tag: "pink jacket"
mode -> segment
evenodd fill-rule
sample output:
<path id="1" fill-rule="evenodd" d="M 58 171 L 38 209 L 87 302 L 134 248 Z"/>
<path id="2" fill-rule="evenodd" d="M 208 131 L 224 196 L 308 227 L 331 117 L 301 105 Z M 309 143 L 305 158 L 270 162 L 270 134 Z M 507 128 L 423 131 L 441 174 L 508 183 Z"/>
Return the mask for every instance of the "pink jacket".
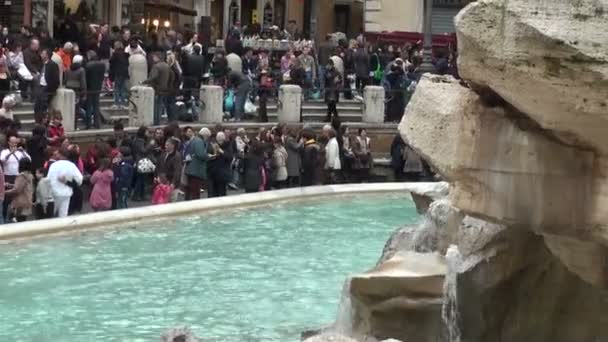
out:
<path id="1" fill-rule="evenodd" d="M 90 196 L 90 204 L 93 209 L 98 210 L 104 210 L 111 209 L 112 205 L 112 193 L 111 186 L 113 179 L 113 171 L 108 169 L 103 171 L 95 171 L 90 180 L 93 185 L 93 189 Z"/>
<path id="2" fill-rule="evenodd" d="M 166 184 L 158 184 L 155 188 L 153 193 L 152 204 L 156 205 L 157 204 L 165 204 L 170 202 L 170 200 L 172 189 L 170 185 Z"/>

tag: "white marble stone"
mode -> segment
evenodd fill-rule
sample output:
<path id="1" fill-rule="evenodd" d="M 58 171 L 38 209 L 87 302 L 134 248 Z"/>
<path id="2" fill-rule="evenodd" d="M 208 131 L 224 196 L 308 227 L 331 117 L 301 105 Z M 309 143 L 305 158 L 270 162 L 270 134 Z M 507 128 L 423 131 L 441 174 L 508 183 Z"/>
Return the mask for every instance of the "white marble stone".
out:
<path id="1" fill-rule="evenodd" d="M 207 124 L 212 123 L 221 123 L 223 118 L 223 88 L 219 86 L 211 85 L 202 85 L 200 92 L 200 97 L 204 105 L 201 115 L 199 117 L 199 122 Z"/>
<path id="2" fill-rule="evenodd" d="M 92 229 L 103 229 L 113 227 L 125 222 L 131 223 L 159 219 L 163 219 L 215 210 L 232 210 L 236 208 L 251 207 L 290 200 L 299 200 L 312 198 L 352 194 L 410 192 L 427 193 L 436 187 L 434 183 L 373 183 L 368 184 L 354 184 L 319 186 L 270 191 L 260 193 L 229 196 L 225 197 L 184 202 L 96 213 L 61 218 L 24 222 L 4 226 L 0 231 L 0 240 L 30 237 L 41 235 L 64 233 Z"/>
<path id="3" fill-rule="evenodd" d="M 76 99 L 74 91 L 66 88 L 59 88 L 56 93 L 56 94 L 51 102 L 51 108 L 60 111 L 62 115 L 63 119 L 63 126 L 66 132 L 75 131 L 75 103 Z"/>
<path id="4" fill-rule="evenodd" d="M 378 86 L 366 86 L 364 93 L 364 103 L 363 122 L 370 123 L 379 123 L 384 122 L 385 104 L 385 88 Z"/>
<path id="5" fill-rule="evenodd" d="M 291 123 L 300 122 L 300 117 L 302 102 L 302 88 L 296 85 L 282 85 L 279 90 L 279 100 L 278 117 L 278 121 L 282 123 Z"/>
<path id="6" fill-rule="evenodd" d="M 153 88 L 145 86 L 135 86 L 131 88 L 132 100 L 135 105 L 131 104 L 130 107 L 131 107 L 129 115 L 129 126 L 136 127 L 153 125 L 154 121 L 154 98 L 155 96 Z"/>

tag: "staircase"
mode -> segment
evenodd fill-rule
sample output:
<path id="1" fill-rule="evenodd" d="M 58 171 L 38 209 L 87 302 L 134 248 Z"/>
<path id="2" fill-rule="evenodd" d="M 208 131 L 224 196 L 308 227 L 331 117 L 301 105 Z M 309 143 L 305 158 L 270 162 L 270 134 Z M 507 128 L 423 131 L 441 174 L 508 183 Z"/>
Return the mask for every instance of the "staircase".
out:
<path id="1" fill-rule="evenodd" d="M 362 122 L 363 105 L 360 101 L 354 100 L 341 100 L 338 105 L 337 109 L 340 117 L 343 122 Z M 322 122 L 326 119 L 327 109 L 326 104 L 320 100 L 312 100 L 303 102 L 303 122 Z M 100 109 L 103 117 L 109 122 L 119 120 L 128 121 L 130 111 L 121 109 L 112 109 L 113 101 L 111 97 L 101 97 L 100 102 Z M 14 117 L 21 122 L 22 131 L 31 131 L 34 126 L 34 117 L 33 104 L 30 102 L 23 102 L 18 104 L 14 111 Z M 267 107 L 269 121 L 274 122 L 278 122 L 277 111 L 277 104 L 276 99 L 269 99 Z M 83 127 L 82 121 L 80 121 L 78 127 Z M 258 116 L 254 116 L 251 120 L 255 121 Z"/>

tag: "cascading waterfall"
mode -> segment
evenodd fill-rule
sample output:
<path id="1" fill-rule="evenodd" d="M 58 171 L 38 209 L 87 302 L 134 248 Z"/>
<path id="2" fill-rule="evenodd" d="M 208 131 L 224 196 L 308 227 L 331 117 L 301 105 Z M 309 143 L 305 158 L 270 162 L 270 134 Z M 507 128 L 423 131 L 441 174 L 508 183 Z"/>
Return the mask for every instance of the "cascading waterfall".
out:
<path id="1" fill-rule="evenodd" d="M 462 256 L 457 246 L 451 244 L 446 253 L 446 258 L 448 266 L 448 270 L 445 277 L 444 288 L 444 300 L 442 308 L 442 317 L 448 333 L 448 340 L 451 342 L 461 342 L 461 334 L 457 306 L 457 277 L 458 271 L 462 264 Z"/>
<path id="2" fill-rule="evenodd" d="M 331 330 L 337 333 L 347 336 L 351 336 L 353 332 L 353 313 L 351 300 L 350 293 L 351 279 L 349 277 L 345 282 L 341 294 L 341 298 L 337 314 L 337 318 Z"/>

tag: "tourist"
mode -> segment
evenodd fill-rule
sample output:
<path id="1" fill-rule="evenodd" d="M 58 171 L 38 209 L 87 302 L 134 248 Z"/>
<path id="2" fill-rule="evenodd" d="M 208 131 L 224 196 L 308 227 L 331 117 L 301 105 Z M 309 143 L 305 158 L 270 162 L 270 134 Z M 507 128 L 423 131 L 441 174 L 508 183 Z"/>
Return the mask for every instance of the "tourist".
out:
<path id="1" fill-rule="evenodd" d="M 318 49 L 317 59 L 318 65 L 318 73 L 320 81 L 320 89 L 323 93 L 325 89 L 326 71 L 326 67 L 331 59 L 330 58 L 333 54 L 335 48 L 332 41 L 332 37 L 329 33 L 325 38 L 325 40 L 320 45 Z"/>
<path id="2" fill-rule="evenodd" d="M 131 150 L 128 146 L 120 146 L 118 155 L 113 162 L 113 169 L 114 179 L 113 184 L 117 194 L 116 197 L 116 209 L 124 209 L 128 208 L 128 200 L 132 187 L 135 168 Z"/>
<path id="3" fill-rule="evenodd" d="M 301 166 L 301 155 L 303 151 L 303 143 L 300 141 L 298 141 L 297 130 L 289 128 L 284 132 L 285 140 L 285 146 L 288 154 L 287 163 L 287 168 L 288 176 L 287 187 L 296 187 L 300 186 Z"/>
<path id="4" fill-rule="evenodd" d="M 403 67 L 402 61 L 397 60 L 394 65 L 392 65 L 389 73 L 385 77 L 384 85 L 388 100 L 386 107 L 386 121 L 391 122 L 399 122 L 402 118 L 406 103 L 405 102 L 405 86 L 406 76 Z"/>
<path id="5" fill-rule="evenodd" d="M 202 48 L 198 44 L 193 47 L 193 52 L 183 57 L 183 89 L 187 101 L 192 96 L 198 99 L 199 97 L 199 91 L 205 70 L 205 57 L 201 54 Z"/>
<path id="6" fill-rule="evenodd" d="M 129 56 L 124 52 L 124 48 L 121 42 L 118 41 L 114 43 L 114 51 L 109 60 L 109 79 L 113 82 L 114 88 L 114 102 L 113 109 L 128 109 L 129 102 L 128 97 L 129 66 Z"/>
<path id="7" fill-rule="evenodd" d="M 110 159 L 104 158 L 99 161 L 97 169 L 90 178 L 90 181 L 93 186 L 89 201 L 91 208 L 95 211 L 99 211 L 110 210 L 112 207 L 112 184 L 114 176 L 111 167 Z"/>
<path id="8" fill-rule="evenodd" d="M 62 120 L 63 120 L 61 112 L 57 111 L 53 111 L 52 114 L 51 121 L 48 128 L 48 137 L 49 145 L 54 147 L 58 147 L 62 144 L 65 139 L 65 132 L 64 128 L 62 124 Z"/>
<path id="9" fill-rule="evenodd" d="M 172 195 L 171 195 L 174 188 L 173 186 L 169 181 L 166 174 L 160 173 L 155 180 L 156 186 L 155 186 L 152 198 L 152 205 L 164 204 L 169 203 L 171 200 Z"/>
<path id="10" fill-rule="evenodd" d="M 213 83 L 216 85 L 225 86 L 226 78 L 230 70 L 228 66 L 228 62 L 223 52 L 221 51 L 217 51 L 212 61 L 211 66 L 210 72 L 213 78 Z"/>
<path id="11" fill-rule="evenodd" d="M 272 175 L 273 187 L 277 189 L 281 189 L 286 187 L 288 176 L 287 163 L 288 157 L 288 153 L 283 143 L 283 140 L 281 136 L 274 136 L 274 148 L 272 156 L 272 168 L 273 170 Z"/>
<path id="12" fill-rule="evenodd" d="M 175 121 L 178 119 L 175 112 L 174 107 L 177 95 L 179 95 L 180 87 L 182 83 L 182 70 L 176 58 L 175 54 L 169 53 L 166 59 L 169 66 L 171 72 L 168 91 L 166 99 L 166 103 L 167 117 L 170 123 Z"/>
<path id="13" fill-rule="evenodd" d="M 216 156 L 209 159 L 208 165 L 209 181 L 210 179 L 208 197 L 222 197 L 227 195 L 227 185 L 232 179 L 232 175 L 231 168 L 234 155 L 234 151 L 231 142 L 226 137 L 225 133 L 220 131 L 216 134 L 215 141 L 211 145 L 211 153 Z"/>
<path id="14" fill-rule="evenodd" d="M 68 213 L 72 215 L 82 212 L 83 207 L 84 197 L 83 189 L 80 184 L 74 181 L 71 181 L 67 184 L 72 187 L 73 191 L 70 201 Z M 66 143 L 68 152 L 68 160 L 75 164 L 82 175 L 84 176 L 84 163 L 80 156 L 80 149 L 78 145 Z"/>
<path id="15" fill-rule="evenodd" d="M 363 43 L 358 41 L 357 47 L 353 55 L 353 62 L 356 79 L 356 88 L 359 95 L 362 96 L 364 88 L 369 84 L 370 62 L 370 57 Z"/>
<path id="16" fill-rule="evenodd" d="M 73 194 L 73 189 L 68 183 L 73 182 L 81 186 L 83 179 L 83 175 L 75 164 L 68 160 L 69 151 L 65 149 L 58 149 L 56 155 L 57 160 L 52 163 L 49 168 L 48 175 L 53 195 L 53 199 L 55 207 L 55 215 L 58 217 L 68 217 L 70 200 Z"/>
<path id="17" fill-rule="evenodd" d="M 245 106 L 251 87 L 251 83 L 249 79 L 241 72 L 231 71 L 228 78 L 228 87 L 234 89 L 234 106 L 233 117 L 236 122 L 240 122 L 243 118 Z"/>
<path id="18" fill-rule="evenodd" d="M 50 59 L 50 50 L 42 50 L 41 56 L 42 60 L 42 65 L 39 80 L 39 92 L 36 98 L 34 109 L 37 119 L 37 121 L 40 121 L 40 116 L 47 111 L 56 91 L 59 87 L 61 83 L 60 76 L 60 69 L 58 65 Z"/>
<path id="19" fill-rule="evenodd" d="M 94 51 L 88 51 L 88 58 L 89 61 L 86 66 L 86 77 L 88 94 L 87 95 L 87 107 L 85 119 L 85 128 L 89 130 L 92 124 L 98 130 L 100 127 L 101 122 L 100 101 L 100 97 L 104 80 L 106 67 L 104 63 L 102 62 Z"/>
<path id="20" fill-rule="evenodd" d="M 10 197 L 9 216 L 13 222 L 21 222 L 26 221 L 27 217 L 32 214 L 32 202 L 34 189 L 33 180 L 33 176 L 31 172 L 31 162 L 29 158 L 24 158 L 19 161 L 18 169 L 19 174 L 15 179 L 14 186 L 5 192 L 5 197 Z"/>
<path id="21" fill-rule="evenodd" d="M 32 169 L 35 170 L 42 168 L 47 158 L 47 154 L 48 140 L 46 136 L 46 128 L 41 125 L 36 125 L 32 131 L 32 135 L 27 141 L 27 152 L 31 159 L 32 163 Z"/>
<path id="22" fill-rule="evenodd" d="M 186 164 L 185 173 L 188 178 L 187 190 L 186 195 L 186 200 L 193 200 L 200 199 L 200 193 L 204 183 L 207 179 L 207 163 L 211 156 L 208 154 L 208 141 L 211 136 L 211 131 L 204 126 L 199 132 L 198 136 L 194 137 L 190 145 L 190 152 L 186 157 Z"/>
<path id="23" fill-rule="evenodd" d="M 149 85 L 155 90 L 155 104 L 153 121 L 154 125 L 160 125 L 163 110 L 167 110 L 167 116 L 172 112 L 168 109 L 167 96 L 169 92 L 169 88 L 171 83 L 171 70 L 168 64 L 162 60 L 162 55 L 157 52 L 152 54 L 153 65 L 150 71 L 148 79 L 143 83 Z M 173 117 L 168 117 L 169 121 L 172 121 Z"/>
<path id="24" fill-rule="evenodd" d="M 340 94 L 340 88 L 342 84 L 342 80 L 341 76 L 337 71 L 334 66 L 334 62 L 330 59 L 324 71 L 325 79 L 323 80 L 325 92 L 325 101 L 327 105 L 327 111 L 326 122 L 331 122 L 333 118 L 338 119 L 337 103 L 339 102 Z"/>
<path id="25" fill-rule="evenodd" d="M 253 140 L 246 151 L 243 163 L 243 168 L 244 188 L 246 193 L 251 193 L 265 190 L 266 182 L 266 175 L 264 167 L 265 162 L 264 151 L 262 144 L 259 140 Z"/>
<path id="26" fill-rule="evenodd" d="M 405 162 L 405 152 L 406 144 L 401 136 L 398 132 L 395 136 L 391 144 L 390 150 L 391 156 L 391 166 L 394 173 L 394 177 L 395 181 L 401 181 L 405 180 L 404 168 Z"/>
<path id="27" fill-rule="evenodd" d="M 41 168 L 36 169 L 36 180 L 37 178 L 36 192 L 35 215 L 36 219 L 43 219 L 50 218 L 54 217 L 54 200 L 50 182 L 49 178 L 47 176 L 48 172 L 48 168 L 41 167 Z"/>
<path id="28" fill-rule="evenodd" d="M 168 181 L 168 184 L 175 190 L 179 190 L 181 184 L 182 168 L 182 156 L 178 150 L 179 144 L 179 140 L 175 138 L 169 138 L 165 144 L 165 148 L 158 161 L 158 165 L 156 169 L 157 184 L 161 174 L 165 176 Z M 173 199 L 176 199 L 176 196 L 172 196 Z"/>
<path id="29" fill-rule="evenodd" d="M 138 128 L 138 130 L 132 144 L 132 153 L 135 167 L 134 182 L 133 201 L 145 201 L 145 193 L 146 185 L 151 178 L 151 176 L 155 171 L 156 167 L 150 157 L 148 128 L 144 126 Z"/>
<path id="30" fill-rule="evenodd" d="M 317 75 L 317 69 L 315 60 L 313 56 L 311 56 L 311 48 L 305 47 L 302 52 L 302 53 L 298 58 L 303 69 L 306 77 L 305 82 L 304 94 L 305 98 L 309 98 L 311 95 L 310 91 L 314 86 L 315 81 L 317 78 L 316 73 Z"/>
<path id="31" fill-rule="evenodd" d="M 87 97 L 87 85 L 86 74 L 85 70 L 83 66 L 84 58 L 80 55 L 74 55 L 70 69 L 65 71 L 64 80 L 65 87 L 74 91 L 76 99 L 75 108 L 75 112 L 78 116 L 82 114 L 81 109 L 86 108 L 85 102 Z"/>
<path id="32" fill-rule="evenodd" d="M 320 161 L 321 146 L 316 142 L 314 132 L 305 129 L 302 133 L 303 150 L 302 155 L 302 165 L 301 186 L 306 186 L 319 185 L 321 182 L 319 169 L 321 164 Z"/>
<path id="33" fill-rule="evenodd" d="M 327 174 L 326 179 L 330 184 L 334 184 L 338 182 L 340 176 L 341 170 L 340 149 L 338 144 L 336 131 L 332 128 L 329 132 L 329 140 L 325 148 L 325 169 Z"/>
<path id="34" fill-rule="evenodd" d="M 19 167 L 21 159 L 26 159 L 31 160 L 29 154 L 25 151 L 21 145 L 21 138 L 12 135 L 7 138 L 8 143 L 8 147 L 0 152 L 0 159 L 4 173 L 5 182 L 8 184 L 14 184 L 16 177 L 20 174 Z"/>
<path id="35" fill-rule="evenodd" d="M 73 54 L 73 49 L 74 45 L 70 42 L 69 41 L 65 43 L 63 48 L 58 50 L 57 53 L 61 59 L 63 68 L 63 70 L 69 70 L 71 66 L 72 62 Z"/>
<path id="36" fill-rule="evenodd" d="M 259 76 L 258 80 L 259 88 L 258 92 L 259 100 L 259 106 L 258 110 L 259 114 L 259 122 L 268 122 L 267 107 L 267 103 L 268 99 L 271 95 L 273 90 L 273 81 L 267 69 L 262 69 Z"/>
<path id="37" fill-rule="evenodd" d="M 7 64 L 4 60 L 0 60 L 0 104 L 2 103 L 4 98 L 9 94 L 11 87 L 11 77 L 8 69 Z"/>

